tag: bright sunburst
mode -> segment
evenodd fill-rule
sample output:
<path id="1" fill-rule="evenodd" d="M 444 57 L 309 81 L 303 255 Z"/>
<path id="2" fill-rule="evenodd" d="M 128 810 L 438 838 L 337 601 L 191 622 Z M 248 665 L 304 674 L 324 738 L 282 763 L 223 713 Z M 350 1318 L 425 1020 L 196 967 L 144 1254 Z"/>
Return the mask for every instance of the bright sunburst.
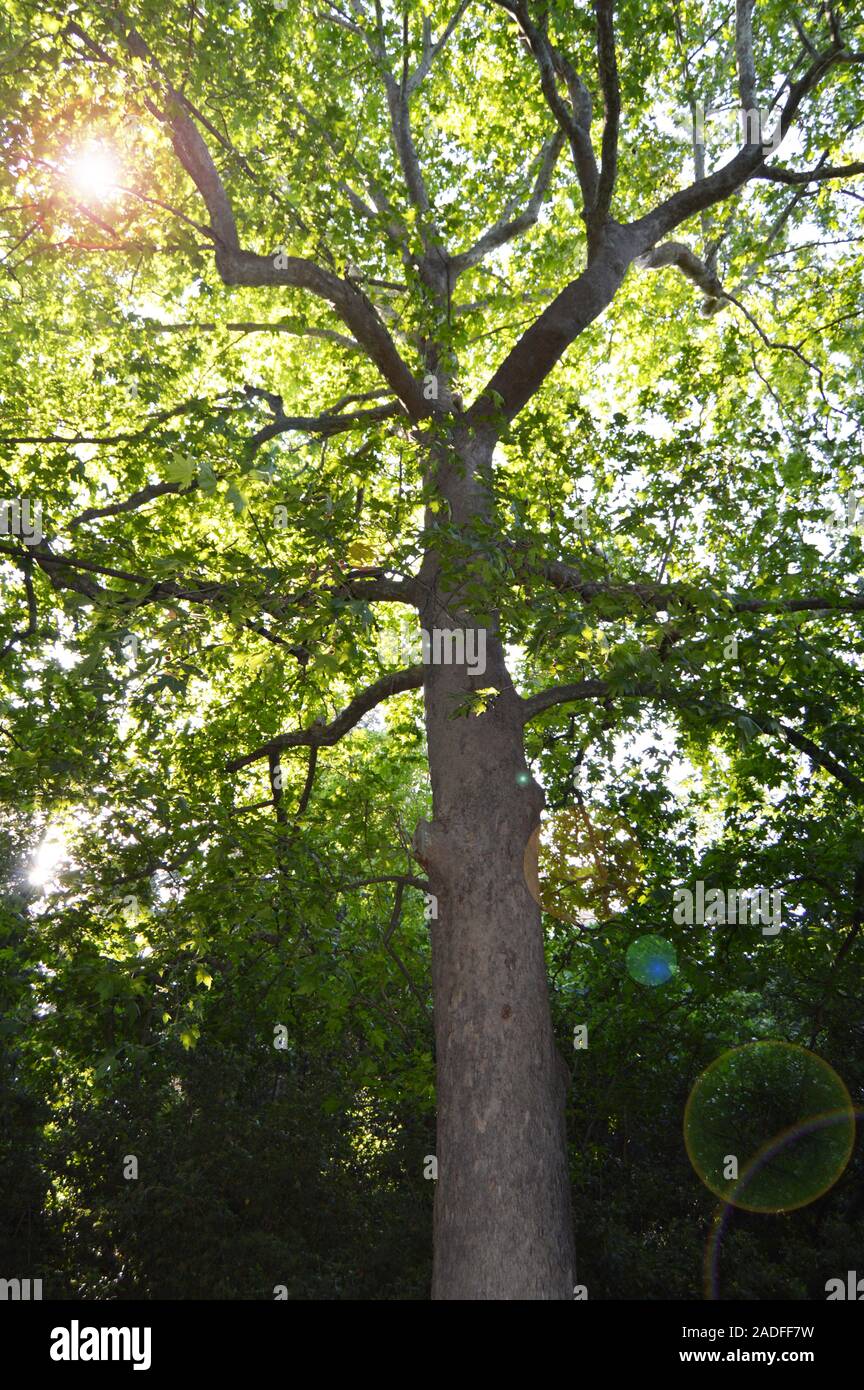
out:
<path id="1" fill-rule="evenodd" d="M 33 887 L 44 888 L 51 883 L 67 855 L 67 843 L 62 830 L 58 827 L 49 827 L 33 858 L 27 880 Z"/>
<path id="2" fill-rule="evenodd" d="M 92 145 L 83 149 L 73 157 L 67 169 L 67 175 L 76 192 L 88 198 L 103 201 L 114 195 L 117 189 L 118 168 L 116 161 L 111 152 L 98 145 Z"/>

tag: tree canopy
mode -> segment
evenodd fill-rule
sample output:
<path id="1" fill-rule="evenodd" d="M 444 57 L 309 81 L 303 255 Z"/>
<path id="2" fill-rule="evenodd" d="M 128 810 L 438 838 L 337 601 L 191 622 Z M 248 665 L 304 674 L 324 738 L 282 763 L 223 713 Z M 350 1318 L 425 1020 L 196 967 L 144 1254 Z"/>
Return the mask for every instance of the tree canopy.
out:
<path id="1" fill-rule="evenodd" d="M 434 703 L 418 638 L 428 574 L 500 635 L 521 710 L 527 766 L 546 796 L 537 882 L 555 1037 L 568 1069 L 567 1130 L 578 1278 L 593 1298 L 697 1297 L 716 1198 L 691 1167 L 681 1131 L 694 1082 L 727 1049 L 767 1039 L 797 1043 L 830 1063 L 860 1106 L 864 1071 L 860 986 L 864 889 L 862 206 L 862 15 L 854 5 L 462 2 L 449 8 L 356 0 L 145 0 L 133 5 L 8 0 L 0 24 L 0 496 L 0 728 L 2 1217 L 3 1268 L 48 1275 L 57 1296 L 288 1298 L 428 1297 L 437 1056 L 429 947 L 439 892 L 413 834 L 434 813 L 425 722 Z M 824 1197 L 794 1213 L 732 1215 L 713 1276 L 723 1296 L 821 1298 L 826 1278 L 852 1267 L 862 1199 L 857 1155 Z M 709 888 L 782 892 L 782 929 L 675 919 L 675 890 Z M 504 686 L 496 669 L 469 674 L 445 717 L 467 737 L 494 717 Z M 656 934 L 674 948 L 674 973 L 655 989 L 626 965 L 629 945 Z M 486 439 L 481 508 L 463 508 L 471 467 L 451 451 L 466 436 Z"/>

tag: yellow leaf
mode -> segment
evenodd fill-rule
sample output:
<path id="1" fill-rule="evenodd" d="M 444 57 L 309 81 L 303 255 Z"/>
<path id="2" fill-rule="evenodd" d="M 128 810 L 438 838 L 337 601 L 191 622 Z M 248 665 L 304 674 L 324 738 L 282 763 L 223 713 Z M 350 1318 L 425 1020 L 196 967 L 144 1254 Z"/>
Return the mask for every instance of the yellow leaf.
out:
<path id="1" fill-rule="evenodd" d="M 347 558 L 350 564 L 354 566 L 364 566 L 374 559 L 374 551 L 361 542 L 354 541 L 348 549 L 347 554 Z"/>

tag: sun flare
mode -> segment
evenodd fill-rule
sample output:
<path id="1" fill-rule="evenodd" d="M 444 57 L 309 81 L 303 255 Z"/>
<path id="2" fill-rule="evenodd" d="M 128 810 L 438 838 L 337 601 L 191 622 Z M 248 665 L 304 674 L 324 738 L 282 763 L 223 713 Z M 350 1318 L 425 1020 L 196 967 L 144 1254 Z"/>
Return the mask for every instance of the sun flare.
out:
<path id="1" fill-rule="evenodd" d="M 67 856 L 67 845 L 65 836 L 59 827 L 51 827 L 47 831 L 33 858 L 27 878 L 31 886 L 42 889 L 51 883 Z"/>
<path id="2" fill-rule="evenodd" d="M 71 160 L 67 171 L 70 182 L 78 194 L 95 200 L 103 201 L 113 196 L 117 189 L 118 167 L 115 159 L 110 152 L 102 147 L 94 145 L 79 151 Z"/>

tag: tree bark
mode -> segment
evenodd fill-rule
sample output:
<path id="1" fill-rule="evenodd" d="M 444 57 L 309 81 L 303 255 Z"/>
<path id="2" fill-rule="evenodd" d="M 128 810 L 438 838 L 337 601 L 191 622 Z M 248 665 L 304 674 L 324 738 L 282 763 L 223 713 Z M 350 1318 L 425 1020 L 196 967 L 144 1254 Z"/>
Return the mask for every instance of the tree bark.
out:
<path id="1" fill-rule="evenodd" d="M 457 592 L 442 587 L 438 560 L 429 552 L 422 575 L 426 596 L 420 615 L 424 628 L 486 627 L 486 671 L 472 676 L 464 664 L 427 665 L 424 688 L 434 819 L 419 825 L 414 843 L 438 900 L 438 919 L 431 922 L 437 1073 L 438 1118 L 433 1299 L 535 1300 L 573 1297 L 573 1255 L 564 1113 L 567 1073 L 554 1045 L 539 907 L 526 886 L 524 860 L 527 843 L 539 820 L 544 795 L 525 765 L 520 703 L 506 668 L 495 615 L 471 615 L 460 608 Z M 460 449 L 461 461 L 441 468 L 438 481 L 457 527 L 486 509 L 477 472 L 484 450 L 475 442 Z M 484 713 L 453 715 L 470 690 L 493 688 L 499 692 Z"/>

